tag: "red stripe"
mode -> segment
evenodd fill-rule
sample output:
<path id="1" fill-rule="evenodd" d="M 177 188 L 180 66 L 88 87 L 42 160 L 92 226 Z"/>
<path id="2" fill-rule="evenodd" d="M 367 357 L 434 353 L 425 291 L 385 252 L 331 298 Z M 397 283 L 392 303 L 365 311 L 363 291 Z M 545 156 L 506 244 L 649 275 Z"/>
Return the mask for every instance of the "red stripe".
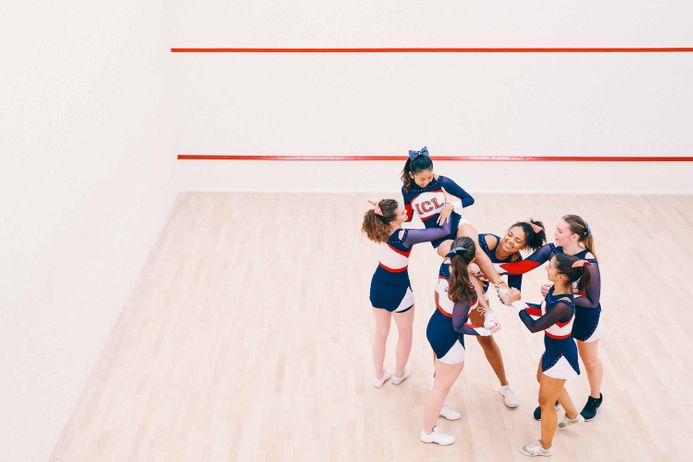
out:
<path id="1" fill-rule="evenodd" d="M 437 309 L 445 316 L 449 318 L 452 318 L 452 314 L 448 314 L 439 304 L 440 303 L 436 303 Z"/>
<path id="2" fill-rule="evenodd" d="M 571 318 L 571 319 L 565 322 L 556 322 L 555 324 L 559 327 L 564 327 L 569 324 L 573 321 L 573 318 Z"/>
<path id="3" fill-rule="evenodd" d="M 517 262 L 500 264 L 500 266 L 503 270 L 508 272 L 510 274 L 523 274 L 536 268 L 541 265 L 537 262 L 528 259 Z"/>
<path id="4" fill-rule="evenodd" d="M 490 162 L 693 162 L 693 156 L 434 156 L 432 160 L 443 161 L 467 161 Z M 241 160 L 264 161 L 396 161 L 400 162 L 406 160 L 407 156 L 371 155 L 235 155 L 201 154 L 177 154 L 177 160 Z"/>
<path id="5" fill-rule="evenodd" d="M 533 308 L 526 308 L 525 310 L 529 315 L 534 316 L 541 316 L 541 309 Z"/>
<path id="6" fill-rule="evenodd" d="M 467 327 L 474 329 L 479 328 L 481 328 L 481 326 L 477 326 L 472 324 L 467 323 L 463 324 Z"/>
<path id="7" fill-rule="evenodd" d="M 413 210 L 411 204 L 406 204 L 405 206 L 405 210 L 407 214 L 407 217 L 406 222 L 411 222 L 413 218 Z"/>
<path id="8" fill-rule="evenodd" d="M 572 333 L 570 333 L 564 336 L 559 336 L 548 333 L 550 332 L 545 331 L 545 335 L 549 336 L 550 338 L 557 339 L 565 339 L 571 337 Z"/>
<path id="9" fill-rule="evenodd" d="M 404 252 L 393 247 L 388 243 L 388 247 L 395 252 L 406 257 L 409 257 L 411 251 L 407 252 Z"/>
<path id="10" fill-rule="evenodd" d="M 522 48 L 515 47 L 493 48 L 443 47 L 432 48 L 420 47 L 403 47 L 399 48 L 171 48 L 171 52 L 176 53 L 670 53 L 674 52 L 683 53 L 693 52 L 693 47 L 544 47 Z"/>
<path id="11" fill-rule="evenodd" d="M 404 268 L 396 269 L 390 268 L 381 263 L 378 264 L 384 269 L 390 272 L 399 273 L 397 272 L 402 272 L 406 270 L 407 270 L 407 266 L 403 267 Z"/>

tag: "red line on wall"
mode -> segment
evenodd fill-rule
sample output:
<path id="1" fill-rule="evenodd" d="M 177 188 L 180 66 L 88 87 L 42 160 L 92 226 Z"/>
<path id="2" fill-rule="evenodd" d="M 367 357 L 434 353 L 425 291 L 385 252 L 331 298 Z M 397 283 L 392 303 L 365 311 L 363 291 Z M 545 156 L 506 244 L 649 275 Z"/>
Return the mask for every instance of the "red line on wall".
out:
<path id="1" fill-rule="evenodd" d="M 433 156 L 432 159 L 439 161 L 469 161 L 492 162 L 534 162 L 538 161 L 545 162 L 693 162 L 693 156 Z M 178 154 L 178 160 L 241 160 L 264 161 L 396 161 L 400 162 L 406 160 L 407 156 L 363 155 L 250 155 L 222 155 L 200 154 Z"/>
<path id="2" fill-rule="evenodd" d="M 432 48 L 404 47 L 406 48 L 171 48 L 171 52 L 176 53 L 686 53 L 693 52 L 693 47 L 547 47 L 525 48 Z"/>

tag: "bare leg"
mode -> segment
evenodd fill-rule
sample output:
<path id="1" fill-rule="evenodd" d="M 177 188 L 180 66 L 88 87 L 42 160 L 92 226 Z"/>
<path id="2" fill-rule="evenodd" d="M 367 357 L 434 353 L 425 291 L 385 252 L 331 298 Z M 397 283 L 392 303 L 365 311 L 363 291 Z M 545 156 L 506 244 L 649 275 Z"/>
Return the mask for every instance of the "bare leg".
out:
<path id="1" fill-rule="evenodd" d="M 404 373 L 404 368 L 406 367 L 411 350 L 412 344 L 412 336 L 414 316 L 414 306 L 406 312 L 400 313 L 394 313 L 394 317 L 398 332 L 398 341 L 396 351 L 396 362 L 395 377 L 401 377 Z"/>
<path id="2" fill-rule="evenodd" d="M 492 284 L 503 283 L 499 275 L 495 269 L 490 259 L 479 246 L 478 237 L 478 233 L 474 226 L 467 223 L 459 225 L 457 232 L 457 237 L 466 236 L 472 239 L 476 245 L 476 251 L 475 262 L 486 277 Z"/>
<path id="3" fill-rule="evenodd" d="M 435 366 L 436 371 L 434 385 L 427 395 L 424 404 L 424 411 L 423 430 L 427 433 L 431 433 L 436 424 L 437 419 L 450 389 L 464 367 L 464 363 L 451 365 L 436 361 Z"/>
<path id="4" fill-rule="evenodd" d="M 453 240 L 445 240 L 440 244 L 436 250 L 437 250 L 437 252 L 441 258 L 445 258 L 446 254 L 451 250 L 452 246 Z"/>
<path id="5" fill-rule="evenodd" d="M 541 383 L 541 378 L 543 374 L 541 367 L 541 360 L 540 358 L 536 375 L 537 382 Z"/>
<path id="6" fill-rule="evenodd" d="M 597 341 L 586 343 L 581 341 L 577 341 L 578 350 L 585 367 L 590 387 L 590 396 L 597 399 L 600 397 L 601 388 L 603 377 L 603 366 L 601 361 L 598 356 L 599 339 Z"/>
<path id="7" fill-rule="evenodd" d="M 568 419 L 575 420 L 573 419 L 577 418 L 578 413 L 570 397 L 565 388 L 563 388 L 559 397 L 558 401 L 563 408 Z"/>
<path id="8" fill-rule="evenodd" d="M 376 329 L 373 344 L 373 363 L 375 371 L 375 377 L 378 378 L 382 377 L 384 372 L 383 366 L 386 350 L 386 344 L 390 328 L 392 314 L 388 311 L 384 309 L 374 308 L 372 311 L 374 316 Z"/>
<path id="9" fill-rule="evenodd" d="M 502 357 L 500 350 L 496 342 L 494 341 L 493 336 L 482 337 L 481 335 L 476 337 L 484 352 L 486 358 L 500 382 L 500 386 L 506 386 L 509 384 L 507 379 Z"/>
<path id="10" fill-rule="evenodd" d="M 555 408 L 555 403 L 565 391 L 564 386 L 566 380 L 552 378 L 546 375 L 542 374 L 540 381 L 539 402 L 541 410 L 541 436 L 540 440 L 543 448 L 547 449 L 551 448 L 553 438 L 557 429 L 557 412 Z"/>
<path id="11" fill-rule="evenodd" d="M 471 274 L 470 275 L 470 281 L 475 290 L 477 297 L 478 302 L 481 307 L 485 309 L 489 309 L 490 307 L 489 302 L 485 298 L 485 294 L 483 286 L 479 279 Z"/>

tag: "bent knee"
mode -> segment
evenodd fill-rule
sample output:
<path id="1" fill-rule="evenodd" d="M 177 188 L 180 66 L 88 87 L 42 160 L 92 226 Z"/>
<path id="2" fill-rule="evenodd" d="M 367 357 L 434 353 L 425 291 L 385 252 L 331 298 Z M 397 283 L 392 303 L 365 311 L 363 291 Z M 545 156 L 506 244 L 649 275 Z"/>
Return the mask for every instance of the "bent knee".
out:
<path id="1" fill-rule="evenodd" d="M 543 396 L 539 396 L 539 405 L 542 409 L 542 410 L 546 409 L 550 409 L 553 410 L 555 405 L 555 399 L 552 400 L 547 397 Z"/>

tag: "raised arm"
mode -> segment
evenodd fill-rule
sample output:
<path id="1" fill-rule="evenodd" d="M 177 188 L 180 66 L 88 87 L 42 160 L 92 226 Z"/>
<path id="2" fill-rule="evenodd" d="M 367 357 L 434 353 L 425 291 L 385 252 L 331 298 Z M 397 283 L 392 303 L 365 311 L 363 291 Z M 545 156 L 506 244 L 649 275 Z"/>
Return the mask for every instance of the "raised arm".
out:
<path id="1" fill-rule="evenodd" d="M 451 195 L 459 198 L 461 202 L 462 208 L 470 206 L 474 203 L 474 198 L 462 188 L 449 178 L 445 177 L 441 177 L 440 183 L 443 188 Z"/>
<path id="2" fill-rule="evenodd" d="M 499 274 L 523 274 L 537 268 L 550 259 L 554 252 L 555 247 L 551 244 L 545 244 L 525 259 L 517 262 L 504 263 L 495 265 Z"/>
<path id="3" fill-rule="evenodd" d="M 596 259 L 587 259 L 590 264 L 589 268 L 590 276 L 590 280 L 588 285 L 586 288 L 585 293 L 576 294 L 575 305 L 578 306 L 588 308 L 595 308 L 599 305 L 601 284 L 600 279 L 600 272 Z"/>
<path id="4" fill-rule="evenodd" d="M 451 229 L 451 224 L 449 219 L 443 226 L 423 229 L 410 229 L 404 230 L 405 235 L 402 240 L 402 243 L 409 248 L 418 243 L 431 241 L 443 238 L 450 235 Z"/>
<path id="5" fill-rule="evenodd" d="M 470 308 L 470 304 L 455 302 L 453 309 L 453 313 L 452 320 L 453 328 L 456 332 L 467 335 L 474 335 L 487 336 L 491 335 L 491 331 L 480 326 L 476 326 L 468 323 L 468 315 Z"/>
<path id="6" fill-rule="evenodd" d="M 529 331 L 535 333 L 546 329 L 559 322 L 564 322 L 572 316 L 572 310 L 570 306 L 563 302 L 558 302 L 552 310 L 546 314 L 535 319 L 536 313 L 536 308 L 531 308 L 525 303 L 521 301 L 513 302 L 513 306 L 520 309 L 518 315 Z"/>

